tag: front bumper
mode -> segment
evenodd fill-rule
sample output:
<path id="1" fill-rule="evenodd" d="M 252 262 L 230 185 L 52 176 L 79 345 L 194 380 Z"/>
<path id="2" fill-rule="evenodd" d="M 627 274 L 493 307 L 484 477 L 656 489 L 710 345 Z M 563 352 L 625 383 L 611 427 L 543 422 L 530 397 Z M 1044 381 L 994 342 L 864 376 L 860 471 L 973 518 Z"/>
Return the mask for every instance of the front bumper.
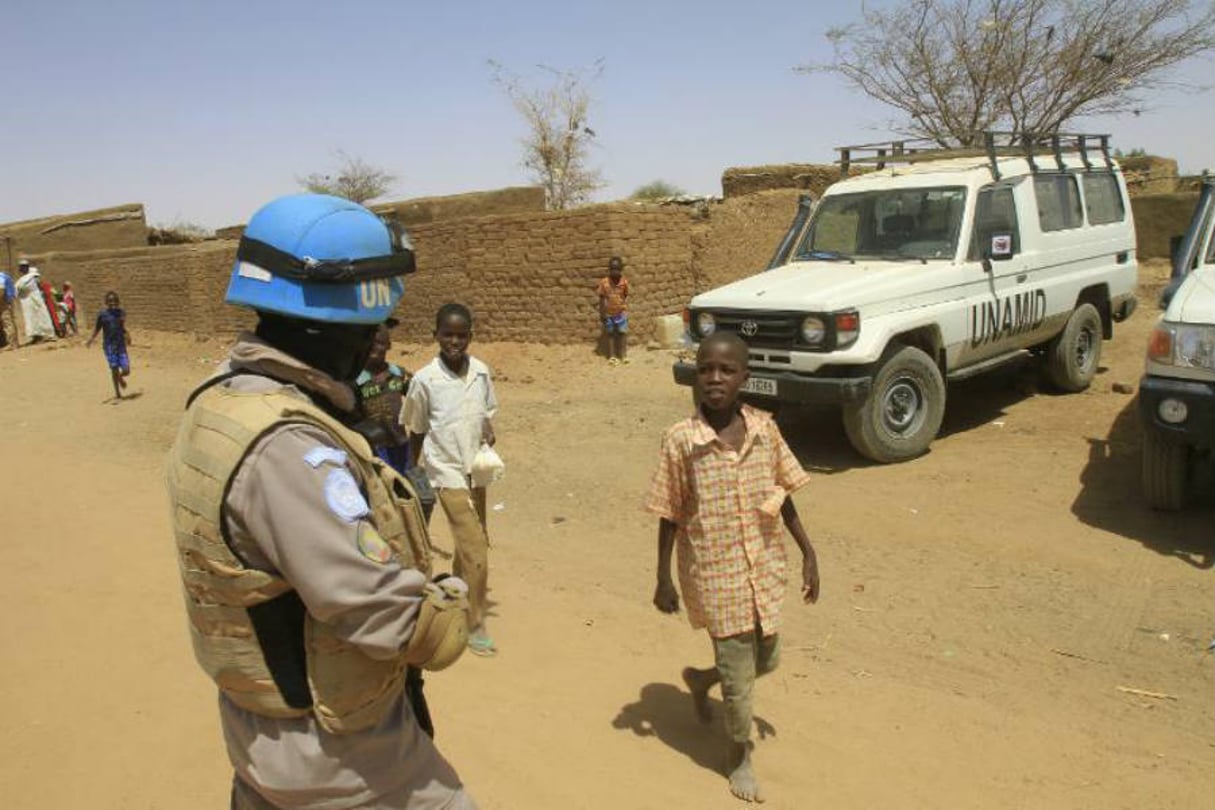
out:
<path id="1" fill-rule="evenodd" d="M 1176 379 L 1151 375 L 1146 375 L 1141 379 L 1139 391 L 1139 414 L 1145 429 L 1154 430 L 1174 441 L 1205 449 L 1211 449 L 1215 444 L 1215 384 L 1201 381 Z M 1161 401 L 1172 398 L 1183 402 L 1187 409 L 1187 417 L 1181 424 L 1172 424 L 1161 420 L 1158 409 Z"/>
<path id="2" fill-rule="evenodd" d="M 766 369 L 751 372 L 752 380 L 765 380 L 774 382 L 776 386 L 775 396 L 745 390 L 743 395 L 766 401 L 806 404 L 841 403 L 850 403 L 862 401 L 868 396 L 872 383 L 871 376 L 843 377 L 816 377 L 787 372 L 774 372 Z M 693 386 L 695 379 L 695 364 L 677 361 L 673 367 L 674 380 L 678 385 Z"/>

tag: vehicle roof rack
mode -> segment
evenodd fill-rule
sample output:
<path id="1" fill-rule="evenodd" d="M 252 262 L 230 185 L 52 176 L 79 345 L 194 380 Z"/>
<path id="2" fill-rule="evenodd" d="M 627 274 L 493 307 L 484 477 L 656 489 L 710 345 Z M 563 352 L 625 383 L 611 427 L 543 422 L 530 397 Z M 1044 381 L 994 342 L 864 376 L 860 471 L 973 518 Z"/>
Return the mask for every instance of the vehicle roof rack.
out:
<path id="1" fill-rule="evenodd" d="M 1052 158 L 1059 172 L 1067 169 L 1062 156 L 1066 153 L 1078 153 L 1087 171 L 1094 168 L 1094 160 L 1098 155 L 1105 169 L 1113 167 L 1109 144 L 1110 134 L 1065 133 L 1061 132 L 1039 133 L 1004 131 L 986 131 L 981 133 L 981 146 L 943 147 L 930 139 L 908 139 L 837 147 L 842 177 L 847 177 L 851 166 L 860 165 L 882 169 L 889 163 L 915 163 L 967 157 L 986 157 L 994 180 L 1000 180 L 998 157 L 1024 157 L 1034 173 L 1042 170 L 1036 158 Z"/>

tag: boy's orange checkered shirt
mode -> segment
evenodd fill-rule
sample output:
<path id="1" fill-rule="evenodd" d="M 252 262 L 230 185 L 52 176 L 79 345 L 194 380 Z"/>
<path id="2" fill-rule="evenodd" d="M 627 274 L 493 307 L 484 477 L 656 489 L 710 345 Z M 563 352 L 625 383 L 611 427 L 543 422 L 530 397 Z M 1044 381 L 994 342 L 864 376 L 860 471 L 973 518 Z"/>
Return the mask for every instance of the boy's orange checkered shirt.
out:
<path id="1" fill-rule="evenodd" d="M 786 557 L 780 508 L 788 494 L 805 485 L 810 479 L 790 450 L 770 414 L 744 405 L 745 438 L 740 452 L 726 446 L 699 414 L 673 425 L 663 437 L 658 466 L 644 505 L 646 510 L 677 524 L 676 542 L 680 587 L 690 622 L 694 628 L 706 627 L 711 636 L 720 638 L 752 631 L 759 625 L 766 636 L 779 629 L 780 611 L 786 584 Z"/>
<path id="2" fill-rule="evenodd" d="M 622 276 L 618 285 L 612 285 L 610 276 L 601 279 L 597 287 L 597 295 L 605 301 L 605 316 L 614 317 L 626 311 L 627 307 L 627 299 L 629 292 L 629 281 Z"/>

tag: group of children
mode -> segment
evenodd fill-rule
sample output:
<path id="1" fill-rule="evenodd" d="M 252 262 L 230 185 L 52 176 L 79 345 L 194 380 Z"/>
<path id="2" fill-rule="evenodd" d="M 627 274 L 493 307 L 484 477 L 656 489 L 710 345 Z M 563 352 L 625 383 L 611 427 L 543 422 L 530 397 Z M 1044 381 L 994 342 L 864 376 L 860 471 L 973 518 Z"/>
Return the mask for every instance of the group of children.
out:
<path id="1" fill-rule="evenodd" d="M 355 382 L 364 414 L 375 426 L 373 448 L 379 457 L 412 480 L 428 515 L 436 500 L 451 526 L 454 549 L 453 573 L 469 585 L 470 623 L 469 648 L 472 653 L 490 657 L 498 651 L 485 625 L 488 582 L 488 544 L 485 489 L 471 475 L 475 458 L 483 445 L 492 446 L 496 440 L 493 425 L 497 402 L 490 371 L 483 362 L 467 353 L 473 332 L 473 313 L 462 304 L 448 303 L 437 310 L 434 335 L 439 347 L 438 356 L 412 375 L 387 360 L 395 318 L 380 326 L 364 369 Z"/>
<path id="2" fill-rule="evenodd" d="M 742 403 L 740 396 L 748 376 L 746 343 L 737 335 L 718 331 L 700 342 L 696 358 L 696 413 L 666 430 L 644 508 L 658 517 L 658 565 L 653 604 L 665 614 L 679 611 L 681 594 L 692 628 L 708 630 L 715 665 L 707 668 L 686 667 L 682 673 L 697 720 L 707 724 L 712 718 L 709 689 L 720 686 L 727 737 L 726 764 L 730 792 L 749 803 L 764 800 L 751 762 L 752 697 L 756 678 L 774 670 L 779 662 L 781 609 L 787 578 L 783 526 L 800 550 L 800 593 L 805 603 L 818 601 L 819 576 L 816 556 L 790 495 L 809 481 L 770 415 Z M 438 344 L 438 356 L 412 377 L 386 359 L 391 321 L 382 328 L 359 384 L 365 410 L 387 424 L 390 447 L 377 448 L 389 463 L 424 473 L 421 483 L 432 486 L 451 526 L 455 548 L 455 573 L 470 584 L 470 650 L 491 656 L 496 650 L 485 625 L 488 561 L 484 489 L 470 479 L 473 459 L 481 444 L 493 445 L 497 401 L 488 367 L 467 352 L 473 335 L 472 313 L 460 304 L 446 304 L 437 311 L 434 336 Z M 623 262 L 614 257 L 599 288 L 601 313 L 613 344 L 611 360 L 625 360 L 627 282 L 622 276 Z M 671 572 L 673 556 L 678 558 L 678 590 Z"/>
<path id="3" fill-rule="evenodd" d="M 26 341 L 33 344 L 77 333 L 75 296 L 70 282 L 64 282 L 62 292 L 54 288 L 26 258 L 18 262 L 17 279 L 0 270 L 0 347 L 15 349 L 20 343 L 14 313 L 19 306 L 22 311 Z"/>
<path id="4" fill-rule="evenodd" d="M 20 282 L 16 283 L 5 273 L 0 272 L 0 346 L 17 347 L 17 329 L 13 313 L 20 298 L 29 343 L 37 343 L 42 340 L 78 334 L 77 317 L 78 311 L 75 293 L 71 282 L 64 281 L 62 294 L 55 290 L 28 261 L 23 259 L 19 263 Z M 90 348 L 100 333 L 116 399 L 122 399 L 130 372 L 128 349 L 130 338 L 126 328 L 126 316 L 116 292 L 110 291 L 103 296 L 105 305 L 96 318 L 94 331 L 86 343 Z"/>
<path id="5" fill-rule="evenodd" d="M 681 595 L 692 628 L 708 630 L 715 666 L 702 669 L 687 666 L 682 673 L 697 720 L 711 721 L 710 689 L 720 685 L 728 740 L 726 769 L 732 794 L 746 801 L 763 801 L 751 761 L 752 696 L 755 679 L 776 669 L 780 654 L 780 610 L 787 578 L 782 523 L 801 552 L 801 596 L 807 603 L 818 600 L 819 576 L 814 552 L 790 495 L 809 481 L 769 414 L 741 403 L 740 394 L 748 376 L 746 343 L 735 334 L 717 331 L 701 342 L 696 357 L 697 412 L 668 429 L 662 438 L 659 462 L 643 507 L 659 518 L 657 578 L 653 601 L 660 612 L 677 613 Z M 473 336 L 473 315 L 466 306 L 449 302 L 438 309 L 435 321 L 436 357 L 413 375 L 388 360 L 394 319 L 380 326 L 365 368 L 356 381 L 365 416 L 380 427 L 375 449 L 380 457 L 413 480 L 424 500 L 438 501 L 452 529 L 455 573 L 470 585 L 470 651 L 488 657 L 498 651 L 486 627 L 488 548 L 485 489 L 471 478 L 474 458 L 483 445 L 493 446 L 497 401 L 489 368 L 468 352 Z M 600 313 L 611 345 L 610 363 L 626 362 L 628 284 L 617 256 L 599 286 Z M 116 293 L 108 292 L 89 344 L 101 333 L 117 396 L 121 397 L 129 370 L 125 316 Z M 671 573 L 673 554 L 678 560 L 678 591 Z"/>

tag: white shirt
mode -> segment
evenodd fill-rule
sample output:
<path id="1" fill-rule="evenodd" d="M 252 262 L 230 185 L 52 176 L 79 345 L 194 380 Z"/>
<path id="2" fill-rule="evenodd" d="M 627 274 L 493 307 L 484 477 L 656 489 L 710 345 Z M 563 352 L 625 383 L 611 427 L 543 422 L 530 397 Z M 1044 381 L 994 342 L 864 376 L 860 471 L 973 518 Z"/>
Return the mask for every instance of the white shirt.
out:
<path id="1" fill-rule="evenodd" d="M 403 428 L 412 434 L 425 434 L 420 463 L 432 486 L 436 488 L 467 489 L 472 463 L 481 445 L 484 427 L 495 415 L 498 407 L 489 367 L 470 355 L 465 375 L 461 377 L 453 372 L 437 357 L 416 373 L 410 382 L 399 419 Z"/>

